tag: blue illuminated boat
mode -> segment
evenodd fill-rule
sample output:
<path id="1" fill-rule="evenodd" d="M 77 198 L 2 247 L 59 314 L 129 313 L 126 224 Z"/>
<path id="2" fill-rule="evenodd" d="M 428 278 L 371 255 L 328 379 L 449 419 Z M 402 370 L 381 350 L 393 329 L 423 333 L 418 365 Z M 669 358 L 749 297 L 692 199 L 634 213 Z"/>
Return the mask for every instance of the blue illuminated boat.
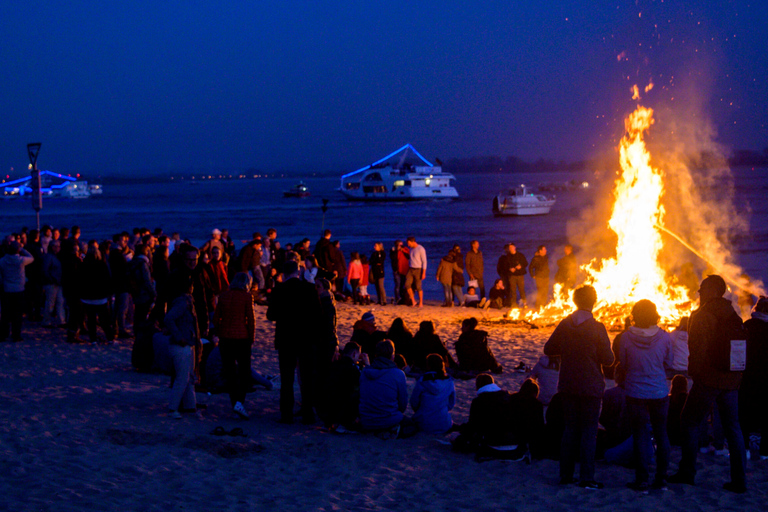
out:
<path id="1" fill-rule="evenodd" d="M 427 160 L 410 144 L 406 144 L 398 150 L 383 158 L 354 172 L 342 176 L 340 190 L 348 199 L 370 201 L 435 199 L 440 198 L 458 198 L 459 194 L 454 186 L 455 178 L 452 174 L 443 172 L 441 165 L 435 165 Z"/>

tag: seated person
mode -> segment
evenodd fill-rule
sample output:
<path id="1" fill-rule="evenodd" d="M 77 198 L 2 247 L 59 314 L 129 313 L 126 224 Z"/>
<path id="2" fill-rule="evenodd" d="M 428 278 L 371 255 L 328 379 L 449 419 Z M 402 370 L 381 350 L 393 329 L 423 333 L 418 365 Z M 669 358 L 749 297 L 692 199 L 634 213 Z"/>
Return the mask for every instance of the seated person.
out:
<path id="1" fill-rule="evenodd" d="M 472 286 L 467 288 L 467 292 L 464 296 L 464 301 L 462 305 L 465 307 L 479 308 L 483 307 L 486 301 L 484 300 L 481 301 L 480 297 L 477 295 L 476 288 Z"/>
<path id="2" fill-rule="evenodd" d="M 361 353 L 359 345 L 355 342 L 348 342 L 345 346 L 337 360 L 332 362 L 325 377 L 322 379 L 318 402 L 320 417 L 331 430 L 342 433 L 347 430 L 357 430 L 360 384 L 360 377 L 362 369 L 367 363 L 367 356 Z"/>
<path id="3" fill-rule="evenodd" d="M 453 424 L 450 412 L 455 403 L 455 391 L 453 379 L 446 374 L 443 358 L 438 354 L 430 354 L 427 358 L 427 372 L 418 379 L 413 390 L 410 401 L 411 406 L 415 413 L 412 419 L 417 423 L 420 430 L 430 434 L 446 433 L 450 430 Z"/>
<path id="4" fill-rule="evenodd" d="M 411 363 L 411 367 L 423 371 L 427 370 L 426 361 L 427 356 L 433 353 L 439 354 L 444 360 L 447 367 L 451 371 L 455 371 L 458 366 L 439 337 L 435 332 L 433 321 L 422 321 L 417 332 L 414 337 L 414 359 Z"/>
<path id="5" fill-rule="evenodd" d="M 534 366 L 531 373 L 531 377 L 536 379 L 539 386 L 539 392 L 538 399 L 543 405 L 548 405 L 557 391 L 557 386 L 559 378 L 560 357 L 556 356 L 551 356 L 542 355 Z"/>
<path id="6" fill-rule="evenodd" d="M 360 378 L 360 390 L 359 413 L 361 427 L 367 431 L 394 431 L 399 438 L 409 437 L 417 432 L 418 428 L 413 421 L 403 415 L 408 405 L 408 395 L 405 375 L 396 365 L 394 361 L 394 344 L 387 339 L 376 344 L 375 357 L 371 364 L 362 370 Z"/>
<path id="7" fill-rule="evenodd" d="M 485 331 L 476 329 L 479 321 L 475 318 L 471 317 L 463 320 L 461 328 L 462 333 L 455 344 L 455 349 L 458 362 L 458 367 L 460 371 L 476 374 L 489 371 L 497 374 L 502 373 L 503 367 L 496 360 L 491 350 L 488 346 L 487 338 L 489 334 Z"/>
<path id="8" fill-rule="evenodd" d="M 360 345 L 361 351 L 370 357 L 374 357 L 375 348 L 378 343 L 386 338 L 386 333 L 377 329 L 375 317 L 371 310 L 362 315 L 361 319 L 356 322 L 353 327 L 353 333 L 350 341 L 354 341 Z"/>
<path id="9" fill-rule="evenodd" d="M 544 419 L 544 408 L 542 403 L 538 400 L 539 388 L 535 381 L 531 379 L 526 379 L 521 386 L 519 391 L 510 396 L 510 414 L 514 421 L 514 430 L 518 443 L 526 445 L 534 458 L 542 458 L 544 450 L 543 445 L 543 434 L 545 426 Z"/>
<path id="10" fill-rule="evenodd" d="M 414 350 L 413 335 L 404 322 L 402 318 L 399 317 L 394 319 L 387 333 L 386 339 L 392 340 L 395 346 L 396 354 L 401 356 L 406 360 L 406 364 L 411 364 L 414 358 Z"/>
<path id="11" fill-rule="evenodd" d="M 503 304 L 505 293 L 504 283 L 502 279 L 496 279 L 493 286 L 489 292 L 489 296 L 485 308 L 503 309 Z"/>

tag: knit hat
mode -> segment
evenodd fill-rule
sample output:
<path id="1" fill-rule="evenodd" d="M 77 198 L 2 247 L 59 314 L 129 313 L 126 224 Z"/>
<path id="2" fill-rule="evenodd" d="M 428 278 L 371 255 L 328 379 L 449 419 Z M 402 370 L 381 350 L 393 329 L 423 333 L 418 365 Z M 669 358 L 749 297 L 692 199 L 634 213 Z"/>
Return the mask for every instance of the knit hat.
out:
<path id="1" fill-rule="evenodd" d="M 371 323 L 375 323 L 375 317 L 374 315 L 370 310 L 362 315 L 362 320 Z"/>

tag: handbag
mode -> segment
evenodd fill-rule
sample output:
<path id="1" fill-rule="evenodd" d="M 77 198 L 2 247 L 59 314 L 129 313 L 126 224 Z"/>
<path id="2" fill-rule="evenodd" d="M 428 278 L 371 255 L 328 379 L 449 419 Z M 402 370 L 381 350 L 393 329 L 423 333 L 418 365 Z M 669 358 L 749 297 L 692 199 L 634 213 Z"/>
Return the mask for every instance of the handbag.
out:
<path id="1" fill-rule="evenodd" d="M 471 279 L 473 280 L 469 280 L 468 283 L 467 287 L 469 288 L 470 287 L 478 288 L 479 284 L 477 279 Z"/>

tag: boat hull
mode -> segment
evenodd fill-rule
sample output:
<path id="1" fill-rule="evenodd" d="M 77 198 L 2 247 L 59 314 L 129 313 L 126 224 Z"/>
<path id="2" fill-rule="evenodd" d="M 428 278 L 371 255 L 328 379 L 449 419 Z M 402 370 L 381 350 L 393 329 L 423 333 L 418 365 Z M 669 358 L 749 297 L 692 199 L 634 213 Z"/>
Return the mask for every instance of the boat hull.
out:
<path id="1" fill-rule="evenodd" d="M 493 205 L 492 209 L 494 216 L 526 216 L 545 215 L 549 214 L 551 209 L 555 202 L 555 199 L 550 200 L 522 201 L 518 201 L 513 198 L 506 198 L 503 196 L 496 196 L 493 201 Z"/>
<path id="2" fill-rule="evenodd" d="M 415 190 L 411 188 L 404 187 L 390 192 L 364 192 L 360 190 L 349 191 L 341 189 L 341 193 L 349 200 L 370 201 L 397 201 L 420 200 L 445 199 L 454 199 L 459 197 L 458 192 L 452 187 L 448 187 L 420 190 Z"/>

